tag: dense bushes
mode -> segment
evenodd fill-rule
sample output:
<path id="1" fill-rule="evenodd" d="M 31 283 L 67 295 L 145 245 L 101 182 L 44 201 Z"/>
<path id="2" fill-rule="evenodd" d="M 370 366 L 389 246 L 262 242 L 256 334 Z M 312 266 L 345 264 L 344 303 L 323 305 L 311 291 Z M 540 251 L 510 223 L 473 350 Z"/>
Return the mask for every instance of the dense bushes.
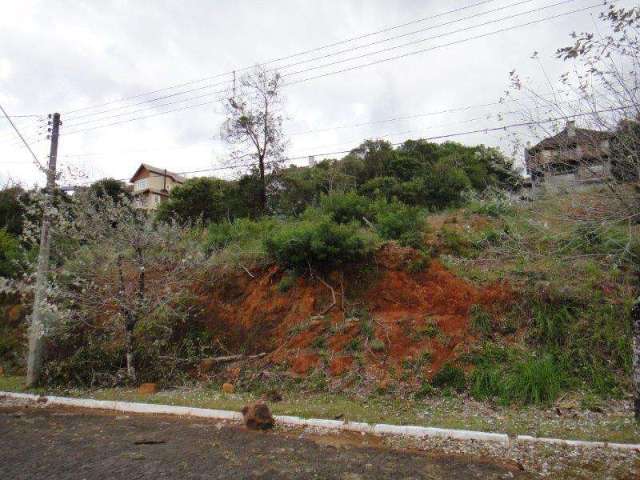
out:
<path id="1" fill-rule="evenodd" d="M 281 265 L 301 271 L 311 267 L 323 270 L 345 263 L 357 261 L 369 255 L 375 249 L 376 241 L 374 236 L 354 223 L 344 224 L 338 224 L 325 217 L 314 219 L 307 219 L 282 225 L 266 239 L 265 245 L 268 253 Z"/>
<path id="2" fill-rule="evenodd" d="M 0 277 L 15 278 L 23 269 L 24 254 L 18 239 L 9 233 L 4 229 L 0 229 Z"/>
<path id="3" fill-rule="evenodd" d="M 367 208 L 367 203 L 374 199 L 399 200 L 408 205 L 434 210 L 461 204 L 465 190 L 481 192 L 489 188 L 513 188 L 520 180 L 512 165 L 498 150 L 482 146 L 468 147 L 452 142 L 436 144 L 421 140 L 409 141 L 395 149 L 389 142 L 367 140 L 341 159 L 324 160 L 315 165 L 302 167 L 290 166 L 267 174 L 267 208 L 265 214 L 290 217 L 301 215 L 308 207 L 321 204 L 322 209 L 334 211 L 334 220 L 340 223 L 347 223 L 353 219 L 360 221 Z M 205 223 L 259 216 L 256 207 L 259 191 L 257 172 L 253 171 L 236 181 L 228 181 L 212 178 L 193 178 L 172 190 L 168 201 L 161 205 L 157 215 L 160 220 L 176 219 L 181 222 L 192 222 L 201 218 Z M 333 196 L 337 192 L 343 192 L 345 197 Z"/>
<path id="4" fill-rule="evenodd" d="M 218 249 L 222 249 L 232 244 L 258 243 L 264 242 L 269 234 L 274 231 L 281 222 L 273 218 L 266 217 L 259 220 L 240 219 L 230 222 L 226 222 L 216 223 L 209 225 L 206 243 L 206 248 L 208 252 Z"/>
<path id="5" fill-rule="evenodd" d="M 358 261 L 370 253 L 380 240 L 398 240 L 401 244 L 420 248 L 424 246 L 422 238 L 425 227 L 423 215 L 420 209 L 408 206 L 396 200 L 390 201 L 383 199 L 372 201 L 353 192 L 322 195 L 318 207 L 308 207 L 298 219 L 279 219 L 272 217 L 264 217 L 258 220 L 240 219 L 230 222 L 213 223 L 208 228 L 206 250 L 210 252 L 230 248 L 257 251 L 261 249 L 274 260 L 286 268 L 306 269 L 310 266 L 323 269 L 333 267 L 351 261 Z"/>
<path id="6" fill-rule="evenodd" d="M 247 205 L 248 203 L 243 196 L 246 191 L 241 191 L 237 182 L 233 182 L 212 178 L 201 177 L 187 180 L 184 184 L 176 187 L 171 191 L 168 201 L 161 204 L 157 212 L 158 220 L 167 221 L 171 219 L 192 223 L 199 220 L 209 223 L 249 216 L 250 210 Z"/>
<path id="7" fill-rule="evenodd" d="M 334 222 L 345 224 L 355 221 L 361 223 L 368 213 L 370 200 L 357 194 L 356 192 L 349 192 L 345 193 L 339 193 L 323 196 L 320 203 L 321 210 L 329 216 Z"/>

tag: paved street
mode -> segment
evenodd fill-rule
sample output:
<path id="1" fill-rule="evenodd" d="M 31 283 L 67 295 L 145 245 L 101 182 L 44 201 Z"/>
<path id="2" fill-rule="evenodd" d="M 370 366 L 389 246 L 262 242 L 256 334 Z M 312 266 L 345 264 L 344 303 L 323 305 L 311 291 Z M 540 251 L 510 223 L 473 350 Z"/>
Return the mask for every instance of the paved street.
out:
<path id="1" fill-rule="evenodd" d="M 252 432 L 236 426 L 227 426 L 202 419 L 123 415 L 109 413 L 16 405 L 0 401 L 0 479 L 161 479 L 165 478 L 248 479 L 418 479 L 477 479 L 530 478 L 516 470 L 475 459 L 429 456 L 422 452 L 393 451 L 374 446 L 375 438 L 367 439 L 369 446 L 357 445 L 354 440 L 297 434 Z"/>

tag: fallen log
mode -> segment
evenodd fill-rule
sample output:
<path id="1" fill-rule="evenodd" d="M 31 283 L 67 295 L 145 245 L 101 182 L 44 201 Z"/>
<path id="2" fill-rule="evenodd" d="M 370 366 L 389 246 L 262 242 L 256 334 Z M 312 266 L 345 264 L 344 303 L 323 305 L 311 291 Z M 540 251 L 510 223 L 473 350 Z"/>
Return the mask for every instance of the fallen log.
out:
<path id="1" fill-rule="evenodd" d="M 267 355 L 267 352 L 257 354 L 253 355 L 247 355 L 241 354 L 231 355 L 216 357 L 209 357 L 202 360 L 209 362 L 213 364 L 224 363 L 243 360 L 251 360 L 261 358 Z"/>

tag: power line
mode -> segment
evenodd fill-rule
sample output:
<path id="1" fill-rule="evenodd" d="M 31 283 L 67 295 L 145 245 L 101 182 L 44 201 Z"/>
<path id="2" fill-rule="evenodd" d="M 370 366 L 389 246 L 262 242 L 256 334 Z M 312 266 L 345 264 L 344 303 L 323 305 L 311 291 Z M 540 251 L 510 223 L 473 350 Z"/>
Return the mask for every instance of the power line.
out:
<path id="1" fill-rule="evenodd" d="M 13 119 L 18 118 L 42 118 L 43 116 L 44 115 L 32 114 L 20 114 L 18 115 L 10 115 L 9 117 Z"/>
<path id="2" fill-rule="evenodd" d="M 283 73 L 284 78 L 360 59 L 437 39 L 480 28 L 489 25 L 502 22 L 525 15 L 536 13 L 565 4 L 574 2 L 577 0 L 562 0 L 562 1 L 504 17 L 463 28 L 446 32 L 368 53 L 314 66 L 288 73 Z M 221 85 L 228 84 L 228 81 L 216 84 L 204 86 L 151 99 L 129 105 L 117 107 L 92 114 L 88 114 L 84 116 L 95 116 L 140 105 L 146 105 L 138 110 L 118 113 L 104 117 L 98 117 L 74 123 L 67 122 L 67 127 L 72 128 L 93 123 L 135 114 L 145 112 L 154 108 L 153 102 L 165 100 L 170 98 L 211 88 Z M 312 62 L 321 59 L 328 58 L 379 43 L 387 42 L 401 37 L 452 24 L 530 2 L 531 0 L 523 0 L 473 16 L 457 19 L 396 37 L 384 39 L 362 46 L 358 46 L 353 49 L 345 50 L 282 66 L 277 70 L 283 70 L 298 65 Z M 221 94 L 227 94 L 230 90 L 229 86 L 224 89 L 160 104 L 160 107 L 184 103 Z M 220 101 L 221 97 L 213 101 Z"/>
<path id="3" fill-rule="evenodd" d="M 290 59 L 359 40 L 405 27 L 441 17 L 494 2 L 495 0 L 484 0 L 475 3 L 430 16 L 425 17 L 365 34 L 341 40 L 303 51 L 293 54 L 277 58 L 258 64 L 264 66 Z M 97 105 L 84 107 L 65 112 L 66 115 L 125 101 L 173 89 L 196 84 L 238 72 L 249 70 L 253 66 L 249 66 L 230 71 L 178 84 L 172 85 L 159 89 L 103 103 Z"/>
<path id="4" fill-rule="evenodd" d="M 502 33 L 544 22 L 598 7 L 600 3 L 593 5 L 545 17 L 539 19 L 474 36 L 431 47 L 410 52 L 339 70 L 325 73 L 315 76 L 305 78 L 284 84 L 287 86 L 359 69 L 423 53 L 430 51 L 464 43 L 478 39 L 492 36 Z M 165 111 L 112 122 L 104 125 L 99 125 L 82 129 L 66 132 L 66 135 L 78 133 L 129 123 L 134 121 L 152 118 L 157 116 L 196 108 L 214 103 L 221 100 L 220 98 L 195 104 L 176 108 Z"/>
<path id="5" fill-rule="evenodd" d="M 527 3 L 529 3 L 534 0 L 521 0 L 514 3 L 484 12 L 469 16 L 456 19 L 430 26 L 417 30 L 392 37 L 382 39 L 362 45 L 358 45 L 349 49 L 342 50 L 292 63 L 279 67 L 270 69 L 269 71 L 281 71 L 285 69 L 300 65 L 305 64 L 355 51 L 375 45 L 388 42 L 427 31 L 483 16 Z M 207 90 L 222 85 L 228 84 L 229 80 L 224 82 L 215 83 L 156 97 L 131 104 L 118 106 L 96 112 L 92 112 L 74 116 L 73 120 L 88 117 L 94 117 L 102 114 L 130 108 L 141 105 L 150 105 L 155 102 L 178 96 L 184 95 L 198 91 Z M 215 95 L 229 91 L 229 87 L 215 92 L 211 92 L 197 97 L 192 97 L 191 100 L 198 98 Z M 462 30 L 458 30 L 434 37 L 435 38 L 458 33 Z M 139 109 L 132 112 L 124 112 L 123 115 L 137 113 L 146 109 Z M 408 44 L 419 43 L 432 39 L 428 38 Z M 67 126 L 75 126 L 84 124 L 84 122 L 71 124 Z M 574 1 L 576 0 L 566 0 L 560 4 Z M 99 118 L 88 121 L 90 122 L 102 120 Z M 373 55 L 381 52 L 374 52 L 366 55 Z M 399 48 L 407 45 L 401 45 L 393 48 Z M 181 101 L 189 101 L 190 99 L 185 99 Z M 523 12 L 526 14 L 531 12 Z M 315 68 L 322 68 L 322 66 Z M 112 118 L 112 116 L 105 118 Z"/>
<path id="6" fill-rule="evenodd" d="M 43 171 L 47 171 L 42 165 L 37 157 L 31 148 L 31 147 L 24 138 L 14 123 L 0 103 L 0 110 L 7 120 L 11 125 L 13 129 L 21 140 L 33 158 L 37 167 Z"/>
<path id="7" fill-rule="evenodd" d="M 591 111 L 556 117 L 543 120 L 522 122 L 500 125 L 500 126 L 470 130 L 420 138 L 420 140 L 429 141 L 440 140 L 481 133 L 487 134 L 493 132 L 538 125 L 603 113 L 608 113 L 631 108 L 631 104 L 625 106 Z M 255 161 L 251 161 L 222 166 L 196 170 L 177 172 L 174 173 L 183 175 L 212 172 L 255 165 Z M 306 159 L 310 156 L 325 157 L 332 155 L 338 155 L 352 152 L 355 149 L 325 152 L 286 157 L 279 161 L 283 162 Z M 404 144 L 407 140 L 399 142 L 389 142 L 393 146 L 398 146 Z M 125 181 L 128 179 L 119 179 Z M 249 153 L 242 156 L 250 155 Z M 267 162 L 272 164 L 275 162 Z"/>
<path id="8" fill-rule="evenodd" d="M 356 128 L 364 126 L 388 123 L 444 114 L 469 111 L 478 108 L 483 108 L 511 103 L 519 101 L 517 98 L 508 100 L 450 108 L 437 111 L 393 117 L 379 120 L 307 130 L 287 134 L 290 136 L 296 136 L 352 128 Z M 88 157 L 118 155 L 124 155 L 134 153 L 143 153 L 192 148 L 195 145 L 211 145 L 210 141 L 201 141 L 189 145 L 147 149 L 128 150 L 113 152 L 79 153 L 64 154 L 65 157 Z M 518 111 L 508 111 L 506 112 L 500 112 L 457 122 L 436 125 L 429 127 L 432 128 L 468 123 L 484 119 L 488 119 L 492 115 L 499 117 L 518 113 Z M 572 100 L 560 102 L 566 104 L 571 104 Z M 412 132 L 416 129 L 408 131 L 395 133 L 395 134 Z"/>
<path id="9" fill-rule="evenodd" d="M 424 38 L 419 39 L 360 55 L 343 59 L 297 71 L 284 74 L 283 76 L 290 76 L 311 71 L 368 57 L 372 55 L 377 55 L 383 53 L 418 44 L 428 41 L 476 29 L 489 25 L 499 23 L 519 17 L 536 13 L 552 8 L 574 2 L 577 0 L 562 0 L 562 1 L 510 15 L 462 28 Z M 520 2 L 509 6 L 518 5 L 524 2 Z"/>
<path id="10" fill-rule="evenodd" d="M 577 13 L 585 11 L 601 6 L 601 2 L 590 6 L 554 15 L 512 26 L 499 29 L 494 31 L 439 45 L 432 47 L 417 50 L 403 54 L 347 68 L 310 77 L 305 78 L 291 82 L 285 85 L 291 85 L 351 71 L 399 59 L 404 58 L 439 49 L 468 42 L 474 40 L 485 38 L 502 33 L 525 27 Z"/>

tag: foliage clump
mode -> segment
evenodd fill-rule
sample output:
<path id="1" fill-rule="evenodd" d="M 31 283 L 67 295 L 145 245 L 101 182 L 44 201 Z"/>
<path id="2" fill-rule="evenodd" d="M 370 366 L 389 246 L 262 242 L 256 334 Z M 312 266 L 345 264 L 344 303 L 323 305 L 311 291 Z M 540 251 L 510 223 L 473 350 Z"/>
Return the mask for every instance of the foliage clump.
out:
<path id="1" fill-rule="evenodd" d="M 377 244 L 377 240 L 375 236 L 353 223 L 345 224 L 338 224 L 325 217 L 321 217 L 315 220 L 309 219 L 283 225 L 268 236 L 265 242 L 266 251 L 278 263 L 284 267 L 300 271 L 305 271 L 311 267 L 321 270 L 326 270 L 333 267 L 362 260 L 373 252 Z"/>

